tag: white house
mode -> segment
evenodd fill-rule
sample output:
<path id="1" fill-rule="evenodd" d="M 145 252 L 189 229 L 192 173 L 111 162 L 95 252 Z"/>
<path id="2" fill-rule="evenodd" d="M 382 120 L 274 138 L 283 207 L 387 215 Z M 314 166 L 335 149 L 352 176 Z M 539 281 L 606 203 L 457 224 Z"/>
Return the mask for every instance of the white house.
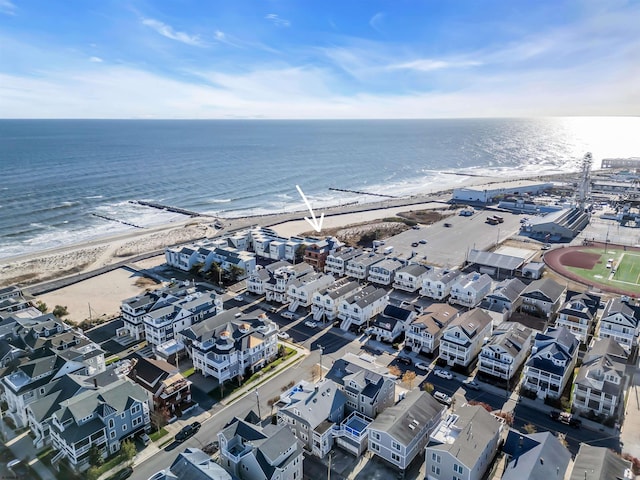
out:
<path id="1" fill-rule="evenodd" d="M 550 327 L 543 333 L 536 334 L 530 357 L 525 366 L 523 375 L 522 386 L 527 389 L 536 392 L 539 398 L 547 396 L 554 398 L 559 398 L 572 375 L 578 354 L 579 341 L 572 333 L 563 327 L 555 328 Z"/>
<path id="2" fill-rule="evenodd" d="M 334 274 L 337 278 L 346 275 L 346 266 L 349 261 L 364 254 L 363 250 L 355 249 L 351 247 L 349 248 L 340 250 L 329 254 L 326 260 L 324 270 L 327 273 Z"/>
<path id="3" fill-rule="evenodd" d="M 392 285 L 396 271 L 403 267 L 402 263 L 396 260 L 387 258 L 376 263 L 369 268 L 369 273 L 367 277 L 368 281 L 374 283 L 382 285 Z"/>
<path id="4" fill-rule="evenodd" d="M 275 323 L 269 320 L 266 314 L 259 310 L 244 314 L 239 309 L 235 308 L 207 319 L 184 330 L 178 334 L 178 340 L 184 344 L 189 355 L 192 359 L 195 370 L 200 372 L 206 377 L 211 376 L 222 382 L 230 379 L 247 375 L 259 370 L 277 357 L 277 327 Z"/>
<path id="5" fill-rule="evenodd" d="M 425 277 L 432 269 L 424 265 L 418 264 L 410 264 L 397 270 L 395 273 L 393 288 L 410 292 L 414 292 L 421 288 Z"/>
<path id="6" fill-rule="evenodd" d="M 314 271 L 311 266 L 303 262 L 295 265 L 282 266 L 270 272 L 270 278 L 264 286 L 265 297 L 268 302 L 275 302 L 285 304 L 289 301 L 287 293 L 289 284 L 294 280 L 299 277 Z"/>
<path id="7" fill-rule="evenodd" d="M 444 331 L 440 340 L 439 358 L 445 362 L 450 366 L 458 365 L 465 368 L 469 367 L 480 352 L 483 345 L 484 341 L 490 337 L 492 332 L 492 319 L 487 313 L 480 309 L 475 308 L 461 314 L 451 321 Z"/>
<path id="8" fill-rule="evenodd" d="M 383 341 L 391 343 L 395 341 L 403 331 L 405 331 L 416 316 L 416 311 L 406 309 L 392 305 L 387 305 L 382 313 L 375 318 L 370 328 L 366 329 L 366 333 L 376 338 L 377 341 Z"/>
<path id="9" fill-rule="evenodd" d="M 597 312 L 601 301 L 601 297 L 593 294 L 576 292 L 568 290 L 566 293 L 564 302 L 559 309 L 556 321 L 556 326 L 566 328 L 577 337 L 581 343 L 587 344 L 591 338 L 594 330 L 597 319 Z"/>
<path id="10" fill-rule="evenodd" d="M 450 292 L 449 303 L 462 305 L 469 308 L 478 305 L 487 294 L 491 291 L 492 281 L 490 276 L 486 274 L 480 274 L 476 272 L 472 272 L 468 274 L 459 276 L 453 285 Z"/>
<path id="11" fill-rule="evenodd" d="M 338 280 L 328 287 L 315 293 L 313 297 L 312 313 L 314 320 L 318 321 L 324 318 L 328 321 L 332 321 L 337 318 L 341 301 L 354 294 L 361 289 L 358 282 L 343 278 Z"/>
<path id="12" fill-rule="evenodd" d="M 422 314 L 413 319 L 406 332 L 405 345 L 411 347 L 413 352 L 431 355 L 439 348 L 441 336 L 443 332 L 458 314 L 458 309 L 446 303 L 434 303 L 424 310 Z"/>
<path id="13" fill-rule="evenodd" d="M 345 274 L 350 277 L 355 278 L 360 280 L 364 280 L 368 278 L 371 266 L 386 259 L 383 255 L 373 254 L 375 253 L 369 253 L 349 259 L 346 263 Z"/>
<path id="14" fill-rule="evenodd" d="M 618 342 L 627 352 L 630 352 L 634 346 L 638 344 L 638 339 L 640 331 L 640 307 L 627 302 L 623 302 L 618 296 L 608 302 L 605 308 L 600 321 L 599 334 L 599 338 L 612 338 Z"/>
<path id="15" fill-rule="evenodd" d="M 247 291 L 260 295 L 264 295 L 266 291 L 266 285 L 273 276 L 275 271 L 281 268 L 288 267 L 292 267 L 292 264 L 285 260 L 281 260 L 273 263 L 265 267 L 258 265 L 254 271 L 250 272 L 246 280 L 246 285 Z"/>
<path id="16" fill-rule="evenodd" d="M 608 417 L 616 416 L 618 405 L 624 397 L 625 383 L 625 373 L 628 354 L 612 337 L 596 341 L 585 355 L 581 366 L 574 382 L 575 386 L 573 398 L 573 407 L 577 410 L 582 412 L 591 411 L 596 414 Z"/>
<path id="17" fill-rule="evenodd" d="M 389 296 L 388 292 L 383 289 L 370 285 L 341 301 L 339 308 L 338 318 L 342 320 L 340 328 L 346 332 L 352 325 L 361 326 L 368 323 L 374 317 L 383 311 L 388 304 Z"/>
<path id="18" fill-rule="evenodd" d="M 497 452 L 503 424 L 495 417 L 480 406 L 463 405 L 444 419 L 439 424 L 431 435 L 429 444 L 426 448 L 425 456 L 426 480 L 481 480 L 485 474 Z"/>
<path id="19" fill-rule="evenodd" d="M 449 296 L 452 286 L 461 274 L 462 273 L 456 270 L 446 270 L 434 269 L 426 274 L 423 280 L 422 287 L 420 294 L 424 296 L 438 300 L 443 300 Z"/>
<path id="20" fill-rule="evenodd" d="M 310 306 L 316 293 L 332 284 L 335 280 L 333 276 L 329 274 L 319 273 L 308 273 L 294 279 L 288 283 L 287 290 L 287 300 L 289 304 L 288 311 L 295 312 L 299 306 L 306 307 Z"/>
<path id="21" fill-rule="evenodd" d="M 484 374 L 509 381 L 528 357 L 531 347 L 533 336 L 533 330 L 516 322 L 503 322 L 494 331 L 488 343 L 483 346 L 479 356 L 478 371 Z"/>
<path id="22" fill-rule="evenodd" d="M 414 459 L 425 447 L 429 439 L 430 434 L 443 418 L 446 408 L 426 392 L 415 389 L 409 391 L 403 399 L 395 405 L 384 410 L 368 427 L 369 435 L 369 451 L 402 471 L 406 470 Z"/>
<path id="23" fill-rule="evenodd" d="M 491 293 L 486 296 L 482 302 L 481 307 L 495 312 L 502 313 L 504 320 L 508 319 L 517 307 L 520 294 L 525 290 L 526 286 L 523 282 L 516 278 L 511 278 L 502 281 L 497 284 Z"/>

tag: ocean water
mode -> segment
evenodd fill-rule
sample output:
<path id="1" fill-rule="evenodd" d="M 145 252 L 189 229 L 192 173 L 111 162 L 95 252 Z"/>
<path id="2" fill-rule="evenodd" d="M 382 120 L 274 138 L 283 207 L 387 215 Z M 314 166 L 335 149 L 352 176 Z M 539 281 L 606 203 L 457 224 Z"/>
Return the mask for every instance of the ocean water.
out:
<path id="1" fill-rule="evenodd" d="M 185 217 L 129 202 L 133 200 L 146 200 L 225 217 L 290 211 L 305 207 L 294 186 L 299 184 L 315 207 L 357 202 L 376 201 L 376 197 L 330 191 L 330 187 L 394 195 L 410 195 L 453 187 L 466 179 L 446 171 L 505 177 L 577 170 L 585 152 L 592 151 L 597 168 L 601 158 L 640 156 L 640 119 L 629 117 L 585 117 L 581 118 L 511 119 L 324 121 L 281 121 L 33 120 L 0 120 L 0 259 L 125 231 L 133 228 L 92 215 L 99 214 L 142 226 L 171 222 Z"/>

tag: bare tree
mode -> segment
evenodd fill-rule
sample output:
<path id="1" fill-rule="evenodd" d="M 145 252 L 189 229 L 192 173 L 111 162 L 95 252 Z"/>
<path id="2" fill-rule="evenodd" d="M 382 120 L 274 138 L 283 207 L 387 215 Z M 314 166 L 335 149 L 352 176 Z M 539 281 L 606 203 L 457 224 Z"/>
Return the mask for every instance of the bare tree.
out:
<path id="1" fill-rule="evenodd" d="M 316 381 L 321 378 L 322 371 L 320 365 L 317 364 L 312 367 L 311 373 L 312 381 Z"/>
<path id="2" fill-rule="evenodd" d="M 412 371 L 406 371 L 402 377 L 402 382 L 408 385 L 410 389 L 413 388 L 413 384 L 416 378 L 416 373 Z"/>

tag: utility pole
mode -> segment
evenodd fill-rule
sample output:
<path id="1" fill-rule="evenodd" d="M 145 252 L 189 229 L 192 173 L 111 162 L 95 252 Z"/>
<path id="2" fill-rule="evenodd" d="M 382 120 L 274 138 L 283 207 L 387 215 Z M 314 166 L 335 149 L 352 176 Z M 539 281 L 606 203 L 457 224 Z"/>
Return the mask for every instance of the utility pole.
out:
<path id="1" fill-rule="evenodd" d="M 322 379 L 323 373 L 322 359 L 324 347 L 321 345 L 317 345 L 319 346 L 320 354 L 320 379 Z"/>
<path id="2" fill-rule="evenodd" d="M 327 473 L 327 480 L 330 480 L 331 476 L 331 470 L 332 456 L 332 452 L 329 452 L 328 470 Z"/>
<path id="3" fill-rule="evenodd" d="M 260 401 L 258 389 L 256 387 L 255 392 L 256 398 L 258 411 L 258 415 L 260 419 L 260 425 L 262 425 L 262 419 L 260 407 Z"/>

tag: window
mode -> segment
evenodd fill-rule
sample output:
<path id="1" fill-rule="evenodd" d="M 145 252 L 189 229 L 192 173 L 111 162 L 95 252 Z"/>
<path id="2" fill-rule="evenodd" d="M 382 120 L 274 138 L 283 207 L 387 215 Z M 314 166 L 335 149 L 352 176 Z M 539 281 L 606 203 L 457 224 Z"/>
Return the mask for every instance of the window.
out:
<path id="1" fill-rule="evenodd" d="M 435 475 L 440 475 L 440 468 L 434 465 L 432 465 L 431 468 L 432 473 L 437 474 Z"/>
<path id="2" fill-rule="evenodd" d="M 371 445 L 371 449 L 375 451 L 379 451 L 379 445 L 377 443 L 373 443 L 372 441 Z"/>
<path id="3" fill-rule="evenodd" d="M 436 462 L 436 463 L 440 463 L 441 461 L 441 456 L 435 453 L 432 453 L 432 460 Z"/>
<path id="4" fill-rule="evenodd" d="M 115 431 L 111 431 L 110 433 L 110 437 L 111 439 L 115 439 L 116 435 L 116 432 Z"/>
<path id="5" fill-rule="evenodd" d="M 396 443 L 398 442 L 392 441 L 392 448 L 396 450 L 400 451 L 400 444 Z"/>
<path id="6" fill-rule="evenodd" d="M 123 424 L 122 426 L 122 430 L 123 432 L 127 431 L 127 424 Z"/>
<path id="7" fill-rule="evenodd" d="M 113 429 L 115 427 L 115 423 L 113 419 L 109 419 L 108 423 L 108 427 L 109 429 Z"/>
<path id="8" fill-rule="evenodd" d="M 372 437 L 376 440 L 380 440 L 380 434 L 377 432 L 372 432 Z"/>
<path id="9" fill-rule="evenodd" d="M 460 465 L 454 463 L 454 472 L 462 474 L 463 472 L 463 467 Z"/>
<path id="10" fill-rule="evenodd" d="M 395 462 L 400 462 L 400 456 L 398 454 L 394 453 L 392 453 L 392 460 L 397 461 Z"/>

